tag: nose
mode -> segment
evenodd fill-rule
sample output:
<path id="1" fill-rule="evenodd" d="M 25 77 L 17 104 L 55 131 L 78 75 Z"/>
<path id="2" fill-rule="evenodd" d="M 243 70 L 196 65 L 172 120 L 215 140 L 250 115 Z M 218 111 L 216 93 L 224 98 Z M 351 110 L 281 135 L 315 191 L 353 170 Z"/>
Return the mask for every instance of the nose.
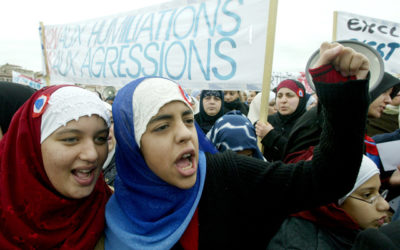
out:
<path id="1" fill-rule="evenodd" d="M 381 196 L 378 197 L 377 206 L 377 210 L 382 211 L 388 211 L 390 207 L 389 203 Z"/>
<path id="2" fill-rule="evenodd" d="M 384 101 L 386 105 L 389 104 L 393 103 L 392 102 L 392 100 L 389 94 L 388 94 L 384 96 L 386 97 L 385 98 Z"/>
<path id="3" fill-rule="evenodd" d="M 81 160 L 89 162 L 96 162 L 98 158 L 99 155 L 98 154 L 95 143 L 94 144 L 93 140 L 87 139 L 82 144 L 82 146 L 81 151 L 79 156 Z"/>
<path id="4" fill-rule="evenodd" d="M 175 133 L 175 138 L 177 143 L 182 143 L 188 141 L 192 136 L 192 132 L 188 126 L 182 121 L 178 121 L 176 126 Z"/>

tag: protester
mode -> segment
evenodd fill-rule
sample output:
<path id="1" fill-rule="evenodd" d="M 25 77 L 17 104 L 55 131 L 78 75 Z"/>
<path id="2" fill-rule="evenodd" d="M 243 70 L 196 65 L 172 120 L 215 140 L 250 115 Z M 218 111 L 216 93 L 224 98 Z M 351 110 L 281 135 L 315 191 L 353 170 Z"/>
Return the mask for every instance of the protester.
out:
<path id="1" fill-rule="evenodd" d="M 389 133 L 393 132 L 397 129 L 399 129 L 399 120 L 400 114 L 399 116 L 400 102 L 400 90 L 396 96 L 392 97 L 392 101 L 391 104 L 387 104 L 384 109 L 379 118 L 372 117 L 368 118 L 367 129 L 367 135 L 371 137 L 378 134 Z M 399 84 L 400 83 L 400 79 L 398 79 Z"/>
<path id="2" fill-rule="evenodd" d="M 299 159 L 305 159 L 311 157 L 314 146 L 318 144 L 322 123 L 320 116 L 320 109 L 319 106 L 312 108 L 301 117 L 298 120 L 293 127 L 289 135 L 286 147 L 285 148 L 283 156 L 285 162 L 295 162 Z M 368 118 L 374 117 L 379 118 L 385 106 L 391 102 L 391 97 L 394 97 L 399 91 L 400 84 L 396 78 L 385 72 L 383 79 L 378 85 L 369 92 L 370 94 L 371 102 L 368 109 Z M 377 161 L 378 156 L 370 153 L 375 151 L 376 146 L 372 139 L 366 135 L 366 154 L 381 168 L 379 161 Z M 387 178 L 387 175 L 381 172 L 381 177 Z M 352 104 L 353 102 L 348 103 Z M 353 110 L 356 110 L 352 107 Z"/>
<path id="3" fill-rule="evenodd" d="M 44 88 L 38 91 L 16 112 L 7 132 L 0 143 L 0 246 L 4 249 L 93 249 L 103 233 L 104 227 L 104 215 L 105 205 L 111 193 L 101 175 L 101 168 L 107 156 L 107 140 L 110 120 L 107 111 L 100 98 L 93 92 L 74 86 L 59 85 Z"/>
<path id="4" fill-rule="evenodd" d="M 207 135 L 207 136 L 220 153 L 229 150 L 236 152 L 236 153 L 258 158 L 264 160 L 264 158 L 258 147 L 257 143 L 257 139 L 254 127 L 251 123 L 249 119 L 238 111 L 234 110 L 227 113 L 218 119 Z"/>
<path id="5" fill-rule="evenodd" d="M 264 155 L 267 160 L 271 161 L 282 160 L 282 158 L 289 134 L 293 126 L 299 117 L 306 112 L 306 106 L 307 100 L 305 96 L 306 94 L 303 84 L 295 80 L 288 80 L 281 81 L 277 87 L 276 101 L 277 113 L 268 116 L 267 123 L 259 121 L 258 120 L 255 126 L 257 135 L 262 139 L 261 142 L 264 148 Z"/>
<path id="6" fill-rule="evenodd" d="M 107 110 L 110 117 L 110 124 L 108 140 L 108 155 L 106 160 L 103 165 L 102 170 L 103 175 L 106 183 L 110 186 L 113 187 L 116 174 L 115 155 L 115 150 L 116 142 L 114 134 L 114 124 L 112 114 L 112 107 L 109 103 L 105 102 L 103 102 Z"/>
<path id="7" fill-rule="evenodd" d="M 224 95 L 223 91 L 215 90 L 202 90 L 200 96 L 200 108 L 199 113 L 195 114 L 195 119 L 204 133 L 206 134 L 211 128 L 214 124 L 217 119 L 221 117 L 224 113 L 224 105 L 223 101 L 224 99 Z"/>
<path id="8" fill-rule="evenodd" d="M 226 90 L 228 91 L 224 91 L 224 113 L 226 113 L 232 110 L 238 110 L 243 114 L 247 116 L 249 107 L 248 106 L 248 105 L 241 101 L 240 96 L 241 98 L 240 91 L 234 90 Z"/>
<path id="9" fill-rule="evenodd" d="M 389 205 L 385 199 L 387 190 L 380 193 L 380 187 L 379 170 L 373 161 L 364 155 L 356 182 L 352 190 L 346 195 L 334 203 L 318 208 L 298 213 L 285 220 L 280 229 L 269 244 L 267 249 L 351 249 L 358 233 L 362 230 L 369 228 L 378 228 L 388 221 L 388 213 Z"/>
<path id="10" fill-rule="evenodd" d="M 337 67 L 350 69 L 346 62 L 352 61 L 352 69 L 360 80 L 350 81 L 339 85 L 320 82 L 320 75 L 314 78 L 320 102 L 324 110 L 324 130 L 312 161 L 288 166 L 280 162 L 270 163 L 251 157 L 243 156 L 229 151 L 213 154 L 212 146 L 194 122 L 193 112 L 181 87 L 168 79 L 153 77 L 138 79 L 125 85 L 116 96 L 113 108 L 115 126 L 117 175 L 115 182 L 115 192 L 108 202 L 106 212 L 105 249 L 168 249 L 172 248 L 235 249 L 264 249 L 285 217 L 291 213 L 331 202 L 345 195 L 353 187 L 361 162 L 368 101 L 367 82 L 368 60 L 360 54 L 336 44 L 322 43 L 318 66 L 338 62 Z M 366 112 L 355 113 L 345 108 L 350 99 L 355 101 L 355 107 Z M 353 123 L 345 124 L 341 119 L 351 119 Z M 343 140 L 348 142 L 341 146 Z"/>
<path id="11" fill-rule="evenodd" d="M 249 107 L 249 111 L 247 116 L 252 123 L 253 124 L 259 120 L 260 118 L 260 112 L 261 104 L 262 94 L 260 91 L 254 98 L 252 102 Z M 269 96 L 268 111 L 268 115 L 272 115 L 272 114 L 276 113 L 275 98 L 276 94 L 272 91 L 270 91 Z"/>
<path id="12" fill-rule="evenodd" d="M 18 109 L 36 90 L 30 87 L 20 84 L 8 82 L 0 82 L 0 105 L 1 109 L 0 116 L 0 140 L 7 131 L 9 125 L 14 114 Z"/>
<path id="13" fill-rule="evenodd" d="M 259 92 L 260 91 L 249 91 L 249 93 L 247 99 L 247 105 L 250 105 L 254 98 Z"/>

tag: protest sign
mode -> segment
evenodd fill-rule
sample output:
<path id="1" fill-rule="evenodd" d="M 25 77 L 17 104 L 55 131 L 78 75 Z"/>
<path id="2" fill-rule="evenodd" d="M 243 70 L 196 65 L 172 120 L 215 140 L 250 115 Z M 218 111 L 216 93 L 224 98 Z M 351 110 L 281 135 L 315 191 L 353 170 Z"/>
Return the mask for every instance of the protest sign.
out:
<path id="1" fill-rule="evenodd" d="M 267 34 L 269 0 L 175 0 L 163 4 L 116 15 L 71 24 L 53 25 L 44 25 L 43 48 L 50 77 L 50 84 L 71 83 L 102 85 L 121 87 L 134 79 L 145 76 L 158 76 L 165 77 L 178 81 L 184 88 L 195 89 L 218 89 L 261 90 L 264 70 L 264 58 Z"/>
<path id="2" fill-rule="evenodd" d="M 400 24 L 371 17 L 367 17 L 345 12 L 334 12 L 334 23 L 333 40 L 357 40 L 365 43 L 376 49 L 380 55 L 381 55 L 385 65 L 385 71 L 396 74 L 400 74 Z"/>

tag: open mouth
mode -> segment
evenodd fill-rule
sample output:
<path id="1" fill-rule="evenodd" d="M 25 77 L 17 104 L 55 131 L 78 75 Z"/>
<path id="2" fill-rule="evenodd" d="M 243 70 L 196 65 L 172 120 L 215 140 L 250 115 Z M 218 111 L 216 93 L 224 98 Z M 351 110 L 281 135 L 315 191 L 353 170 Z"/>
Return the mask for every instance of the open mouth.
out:
<path id="1" fill-rule="evenodd" d="M 194 174 L 196 170 L 195 166 L 194 165 L 194 153 L 186 153 L 182 155 L 175 163 L 179 173 L 184 176 L 190 176 Z"/>
<path id="2" fill-rule="evenodd" d="M 95 168 L 91 168 L 93 169 L 75 169 L 71 171 L 72 173 L 73 174 L 80 178 L 86 178 L 90 177 L 90 175 L 94 172 Z"/>
<path id="3" fill-rule="evenodd" d="M 95 174 L 94 174 L 97 167 L 93 167 L 89 169 L 73 169 L 71 172 L 75 180 L 81 185 L 86 186 L 91 184 L 94 180 Z"/>

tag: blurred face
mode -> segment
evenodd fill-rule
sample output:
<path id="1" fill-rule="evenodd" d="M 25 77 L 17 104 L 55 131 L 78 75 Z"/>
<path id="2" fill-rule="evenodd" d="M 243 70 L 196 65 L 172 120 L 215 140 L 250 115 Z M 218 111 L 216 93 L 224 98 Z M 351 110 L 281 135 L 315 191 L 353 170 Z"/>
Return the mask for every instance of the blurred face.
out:
<path id="1" fill-rule="evenodd" d="M 276 102 L 275 99 L 269 101 L 268 111 L 268 115 L 271 115 L 277 112 L 276 106 Z"/>
<path id="2" fill-rule="evenodd" d="M 392 99 L 391 101 L 390 93 L 392 92 L 392 88 L 390 88 L 375 99 L 369 106 L 368 113 L 368 117 L 376 118 L 380 118 L 382 113 L 385 108 L 387 104 L 391 104 Z"/>
<path id="3" fill-rule="evenodd" d="M 112 112 L 110 112 L 111 124 L 109 129 L 108 144 L 108 152 L 111 152 L 114 148 L 116 144 L 116 141 L 114 133 L 114 124 L 112 114 Z"/>
<path id="4" fill-rule="evenodd" d="M 222 102 L 222 101 L 219 97 L 213 96 L 205 96 L 203 99 L 203 106 L 204 110 L 209 116 L 213 116 L 217 115 L 221 108 Z"/>
<path id="5" fill-rule="evenodd" d="M 295 112 L 296 109 L 299 103 L 299 98 L 294 91 L 293 91 L 288 88 L 282 88 L 278 91 L 276 99 L 276 104 L 278 112 L 283 115 L 289 115 Z"/>
<path id="6" fill-rule="evenodd" d="M 252 157 L 254 153 L 252 149 L 243 149 L 245 150 L 236 151 L 237 154 L 239 154 L 247 156 Z"/>
<path id="7" fill-rule="evenodd" d="M 252 101 L 256 95 L 257 94 L 256 91 L 251 91 L 250 90 L 249 95 L 247 99 L 248 104 L 251 104 Z"/>
<path id="8" fill-rule="evenodd" d="M 400 91 L 399 91 L 396 96 L 392 99 L 392 101 L 391 105 L 395 106 L 399 106 L 400 104 Z"/>
<path id="9" fill-rule="evenodd" d="M 96 115 L 89 117 L 82 117 L 77 121 L 74 120 L 69 122 L 64 126 L 59 128 L 43 141 L 41 146 L 44 168 L 47 175 L 54 188 L 61 194 L 68 198 L 79 199 L 89 196 L 93 190 L 101 171 L 102 166 L 107 157 L 108 151 L 108 145 L 107 141 L 109 130 L 104 120 Z"/>
<path id="10" fill-rule="evenodd" d="M 150 121 L 147 126 L 146 130 L 141 139 L 141 150 L 145 160 L 150 169 L 159 177 L 166 182 L 181 189 L 189 189 L 195 184 L 197 176 L 198 150 L 198 143 L 197 134 L 194 123 L 194 116 L 192 110 L 183 103 L 179 101 L 174 101 L 163 106 L 159 111 Z"/>
<path id="11" fill-rule="evenodd" d="M 239 92 L 237 91 L 224 91 L 224 101 L 228 103 L 232 102 L 238 98 L 239 98 Z"/>
<path id="12" fill-rule="evenodd" d="M 380 195 L 372 205 L 368 203 L 358 199 L 368 200 L 374 196 L 379 195 L 379 189 L 381 184 L 378 173 L 367 181 L 357 189 L 350 195 L 353 197 L 348 197 L 341 206 L 359 225 L 362 229 L 373 228 L 377 228 L 383 225 L 383 224 L 387 219 L 387 212 L 389 209 L 389 204 Z"/>

